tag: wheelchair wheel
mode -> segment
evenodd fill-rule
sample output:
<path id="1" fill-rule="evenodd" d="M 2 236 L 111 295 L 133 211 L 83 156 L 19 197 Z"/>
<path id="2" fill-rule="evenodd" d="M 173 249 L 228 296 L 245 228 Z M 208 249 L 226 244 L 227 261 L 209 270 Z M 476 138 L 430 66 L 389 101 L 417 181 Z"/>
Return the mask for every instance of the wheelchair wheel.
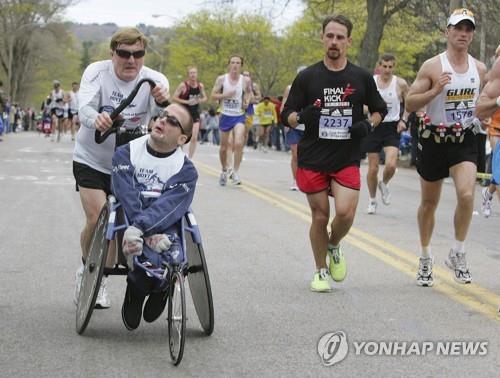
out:
<path id="1" fill-rule="evenodd" d="M 188 278 L 189 286 L 195 309 L 201 325 L 207 335 L 211 335 L 214 328 L 214 308 L 211 287 L 206 262 L 202 245 L 194 242 L 191 232 L 186 232 L 185 236 L 188 265 Z"/>
<path id="2" fill-rule="evenodd" d="M 181 272 L 177 271 L 172 276 L 170 282 L 170 291 L 168 301 L 168 334 L 170 355 L 174 365 L 178 365 L 181 362 L 183 355 L 185 339 L 186 321 L 186 307 L 185 294 L 184 277 Z"/>
<path id="3" fill-rule="evenodd" d="M 96 224 L 90 245 L 89 252 L 84 269 L 77 306 L 76 317 L 76 330 L 78 334 L 82 334 L 85 330 L 91 317 L 96 301 L 103 274 L 108 251 L 108 241 L 106 237 L 107 223 L 108 225 L 109 208 L 107 202 L 101 211 Z"/>

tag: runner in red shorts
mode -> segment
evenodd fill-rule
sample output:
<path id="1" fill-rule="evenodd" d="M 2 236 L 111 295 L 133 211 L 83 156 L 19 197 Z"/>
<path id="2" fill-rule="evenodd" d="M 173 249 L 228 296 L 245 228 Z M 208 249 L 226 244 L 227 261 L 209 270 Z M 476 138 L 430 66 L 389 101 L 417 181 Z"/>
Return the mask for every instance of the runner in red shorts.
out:
<path id="1" fill-rule="evenodd" d="M 345 16 L 327 17 L 323 22 L 322 40 L 325 51 L 324 59 L 300 72 L 294 81 L 282 113 L 282 120 L 285 125 L 294 128 L 300 124 L 305 124 L 304 134 L 298 145 L 297 185 L 302 192 L 306 193 L 312 215 L 312 223 L 310 229 L 310 238 L 316 266 L 316 270 L 311 285 L 311 290 L 319 292 L 330 291 L 329 275 L 337 282 L 344 280 L 346 273 L 346 264 L 340 245 L 341 240 L 348 232 L 353 222 L 359 196 L 360 180 L 359 164 L 361 155 L 360 146 L 361 139 L 371 131 L 372 127 L 378 125 L 387 113 L 386 103 L 379 94 L 372 75 L 347 60 L 347 51 L 352 42 L 351 34 L 352 24 Z M 329 236 L 327 230 L 330 212 L 329 194 L 335 197 L 335 216 L 331 225 L 332 232 Z M 363 105 L 367 105 L 371 115 L 370 120 L 365 119 L 363 112 Z M 327 252 L 329 256 L 329 269 L 326 263 Z"/>

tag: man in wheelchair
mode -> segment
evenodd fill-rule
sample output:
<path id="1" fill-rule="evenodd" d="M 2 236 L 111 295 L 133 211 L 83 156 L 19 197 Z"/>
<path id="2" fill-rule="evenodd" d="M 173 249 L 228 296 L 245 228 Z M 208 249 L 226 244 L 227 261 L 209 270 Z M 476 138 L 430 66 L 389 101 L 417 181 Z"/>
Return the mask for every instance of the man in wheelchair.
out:
<path id="1" fill-rule="evenodd" d="M 118 148 L 112 158 L 112 191 L 120 202 L 130 223 L 123 236 L 123 253 L 127 259 L 130 270 L 127 277 L 127 287 L 122 310 L 122 318 L 127 329 L 132 330 L 138 328 L 142 315 L 146 322 L 152 322 L 158 318 L 164 310 L 167 299 L 168 291 L 164 288 L 159 287 L 157 279 L 147 276 L 143 269 L 133 269 L 132 256 L 139 256 L 139 260 L 157 266 L 168 259 L 183 259 L 175 254 L 183 250 L 178 247 L 179 237 L 178 223 L 191 206 L 198 175 L 194 166 L 182 150 L 182 145 L 188 142 L 192 132 L 193 121 L 187 109 L 179 104 L 171 104 L 161 112 L 155 120 L 150 134 L 146 135 Z"/>

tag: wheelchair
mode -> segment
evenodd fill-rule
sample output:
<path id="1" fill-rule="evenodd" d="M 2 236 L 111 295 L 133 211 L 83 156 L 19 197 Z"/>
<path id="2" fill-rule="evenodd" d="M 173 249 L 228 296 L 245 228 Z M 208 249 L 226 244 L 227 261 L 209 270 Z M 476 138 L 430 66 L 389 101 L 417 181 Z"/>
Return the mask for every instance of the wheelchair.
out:
<path id="1" fill-rule="evenodd" d="M 179 240 L 178 246 L 181 258 L 177 259 L 173 258 L 169 259 L 160 266 L 153 266 L 142 261 L 135 256 L 133 260 L 134 269 L 141 269 L 149 276 L 157 280 L 157 286 L 168 292 L 167 305 L 167 323 L 170 355 L 173 363 L 177 365 L 181 362 L 184 350 L 186 327 L 186 298 L 185 281 L 187 277 L 193 303 L 200 323 L 206 335 L 211 335 L 214 329 L 214 310 L 211 287 L 200 232 L 195 216 L 190 209 L 177 224 Z M 85 264 L 77 306 L 76 317 L 76 330 L 78 334 L 83 334 L 89 323 L 95 304 L 103 275 L 128 275 L 129 269 L 126 259 L 121 249 L 123 233 L 129 225 L 128 220 L 122 206 L 113 195 L 109 195 L 100 213 L 93 233 L 87 258 Z M 116 240 L 117 257 L 117 264 L 112 268 L 105 268 L 110 240 Z M 126 102 L 133 99 L 142 83 L 147 82 L 152 86 L 156 85 L 150 80 L 144 79 L 139 82 L 134 90 L 111 115 L 112 120 L 127 106 Z M 101 136 L 96 130 L 96 141 L 102 141 L 109 135 L 108 131 Z"/>

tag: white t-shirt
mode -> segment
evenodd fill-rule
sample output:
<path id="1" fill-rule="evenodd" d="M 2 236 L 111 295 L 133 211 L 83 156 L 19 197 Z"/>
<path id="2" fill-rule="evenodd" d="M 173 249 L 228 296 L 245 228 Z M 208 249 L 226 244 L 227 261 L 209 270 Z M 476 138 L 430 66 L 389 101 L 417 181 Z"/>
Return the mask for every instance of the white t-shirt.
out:
<path id="1" fill-rule="evenodd" d="M 79 107 L 79 115 L 81 126 L 77 134 L 73 158 L 74 161 L 87 165 L 103 173 L 110 174 L 112 166 L 112 157 L 115 146 L 115 134 L 111 135 L 101 144 L 95 144 L 95 130 L 94 123 L 99 113 L 105 111 L 110 113 L 131 93 L 138 81 L 144 78 L 149 78 L 165 87 L 169 91 L 169 82 L 164 75 L 147 67 L 143 66 L 135 80 L 127 82 L 121 80 L 116 76 L 111 59 L 93 63 L 87 67 L 83 75 L 78 93 Z M 150 94 L 150 86 L 144 82 L 133 101 L 120 115 L 125 119 L 124 127 L 134 129 L 139 126 L 148 124 L 150 120 L 161 108 L 157 106 L 153 98 Z"/>

